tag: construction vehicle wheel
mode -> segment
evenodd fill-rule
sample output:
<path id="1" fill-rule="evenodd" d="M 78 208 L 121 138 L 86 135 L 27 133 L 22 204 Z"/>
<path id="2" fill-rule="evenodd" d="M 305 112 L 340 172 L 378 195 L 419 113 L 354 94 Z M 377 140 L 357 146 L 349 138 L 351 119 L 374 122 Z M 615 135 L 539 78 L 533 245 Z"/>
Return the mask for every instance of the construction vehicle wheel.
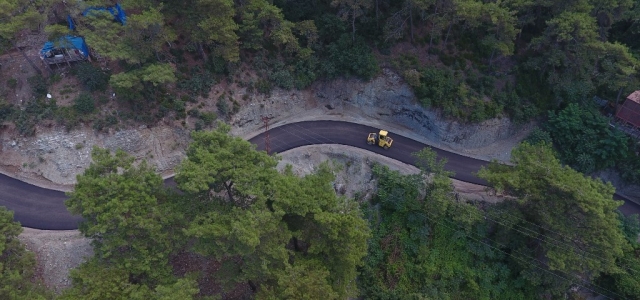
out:
<path id="1" fill-rule="evenodd" d="M 383 148 L 386 150 L 389 149 L 389 146 L 385 145 Z"/>
<path id="2" fill-rule="evenodd" d="M 371 145 L 375 144 L 371 141 L 366 142 L 370 145 Z"/>

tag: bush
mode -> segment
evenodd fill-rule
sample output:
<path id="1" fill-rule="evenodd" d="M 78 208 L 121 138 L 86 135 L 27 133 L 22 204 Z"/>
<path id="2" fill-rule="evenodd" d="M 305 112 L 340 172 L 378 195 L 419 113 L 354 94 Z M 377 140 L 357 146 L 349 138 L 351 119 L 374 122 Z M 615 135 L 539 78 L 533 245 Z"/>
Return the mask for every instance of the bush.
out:
<path id="1" fill-rule="evenodd" d="M 107 115 L 104 119 L 100 119 L 96 120 L 93 124 L 93 129 L 97 131 L 101 131 L 112 126 L 117 124 L 118 120 L 116 116 L 109 114 L 111 115 Z"/>
<path id="2" fill-rule="evenodd" d="M 220 98 L 217 103 L 216 106 L 220 115 L 225 117 L 228 116 L 229 112 L 229 106 L 227 102 L 222 98 Z"/>
<path id="3" fill-rule="evenodd" d="M 636 153 L 635 145 L 631 145 L 630 149 L 624 157 L 619 158 L 616 163 L 616 167 L 625 182 L 630 183 L 636 184 L 640 184 L 640 157 Z M 630 144 L 634 143 L 631 139 Z"/>
<path id="4" fill-rule="evenodd" d="M 199 110 L 194 108 L 195 109 L 190 109 L 187 113 L 189 116 L 196 117 L 196 118 L 200 116 L 200 114 Z"/>
<path id="5" fill-rule="evenodd" d="M 298 89 L 303 89 L 309 86 L 317 79 L 318 61 L 315 56 L 311 56 L 306 59 L 297 61 L 294 67 L 293 75 L 294 77 L 295 87 Z"/>
<path id="6" fill-rule="evenodd" d="M 178 87 L 193 96 L 202 95 L 200 96 L 206 97 L 211 88 L 215 81 L 212 75 L 209 71 L 205 70 L 203 71 L 199 68 L 194 68 L 191 72 L 191 76 L 178 82 Z"/>
<path id="7" fill-rule="evenodd" d="M 87 62 L 82 63 L 78 64 L 72 69 L 72 74 L 74 74 L 87 90 L 92 91 L 103 91 L 107 88 L 110 78 L 110 74 L 101 70 L 99 67 L 96 67 L 91 64 Z"/>
<path id="8" fill-rule="evenodd" d="M 70 130 L 74 128 L 79 125 L 80 121 L 80 117 L 78 114 L 77 110 L 71 107 L 60 107 L 57 111 L 56 119 L 58 123 L 65 126 L 66 130 Z"/>
<path id="9" fill-rule="evenodd" d="M 343 74 L 350 75 L 354 75 L 368 81 L 380 71 L 378 64 L 371 50 L 361 38 L 356 39 L 355 44 L 352 40 L 351 34 L 343 34 L 337 42 L 333 43 L 328 46 L 329 52 L 330 63 L 335 67 L 336 73 L 331 73 L 325 74 L 331 77 L 336 77 Z"/>
<path id="10" fill-rule="evenodd" d="M 204 123 L 206 125 L 211 125 L 213 122 L 217 117 L 216 113 L 212 112 L 201 112 L 200 114 L 200 118 Z"/>
<path id="11" fill-rule="evenodd" d="M 281 70 L 276 70 L 275 72 L 271 73 L 270 80 L 275 83 L 275 85 L 281 88 L 288 90 L 292 89 L 294 86 L 294 79 L 290 72 L 288 70 L 284 69 L 279 69 Z"/>
<path id="12" fill-rule="evenodd" d="M 201 131 L 204 127 L 205 125 L 203 121 L 199 119 L 200 120 L 196 120 L 194 130 L 197 131 Z"/>
<path id="13" fill-rule="evenodd" d="M 256 88 L 259 93 L 265 94 L 269 94 L 273 88 L 271 84 L 268 80 L 262 79 L 256 83 Z"/>
<path id="14" fill-rule="evenodd" d="M 16 110 L 15 109 L 13 105 L 2 99 L 0 99 L 0 122 L 2 122 L 11 119 L 11 118 Z"/>
<path id="15" fill-rule="evenodd" d="M 95 104 L 93 99 L 91 95 L 87 93 L 81 93 L 79 96 L 74 99 L 74 107 L 77 112 L 85 114 L 89 114 L 95 111 Z"/>
<path id="16" fill-rule="evenodd" d="M 35 125 L 33 119 L 24 111 L 19 111 L 15 124 L 20 134 L 24 136 L 33 136 L 35 133 Z"/>
<path id="17" fill-rule="evenodd" d="M 415 88 L 416 95 L 423 106 L 427 107 L 431 106 L 440 107 L 446 107 L 454 102 L 459 89 L 459 84 L 457 83 L 453 72 L 449 70 L 442 70 L 431 67 L 426 67 L 421 73 L 420 85 Z"/>
<path id="18" fill-rule="evenodd" d="M 45 80 L 42 76 L 38 75 L 34 75 L 36 76 L 28 77 L 27 81 L 31 87 L 33 95 L 36 99 L 41 98 L 46 96 L 47 92 L 48 86 Z"/>
<path id="19" fill-rule="evenodd" d="M 622 132 L 612 131 L 606 119 L 596 111 L 583 108 L 575 104 L 571 104 L 559 112 L 549 112 L 549 120 L 546 129 L 551 136 L 563 162 L 570 165 L 580 172 L 587 173 L 605 168 L 614 166 L 617 160 L 627 155 L 628 147 L 628 138 Z"/>
<path id="20" fill-rule="evenodd" d="M 552 145 L 553 141 L 549 132 L 543 130 L 539 128 L 536 128 L 531 132 L 525 140 L 527 142 L 530 144 L 535 145 L 542 143 L 545 143 L 549 145 Z"/>
<path id="21" fill-rule="evenodd" d="M 11 78 L 6 81 L 6 83 L 7 87 L 11 89 L 15 89 L 17 86 L 17 79 L 15 78 Z"/>

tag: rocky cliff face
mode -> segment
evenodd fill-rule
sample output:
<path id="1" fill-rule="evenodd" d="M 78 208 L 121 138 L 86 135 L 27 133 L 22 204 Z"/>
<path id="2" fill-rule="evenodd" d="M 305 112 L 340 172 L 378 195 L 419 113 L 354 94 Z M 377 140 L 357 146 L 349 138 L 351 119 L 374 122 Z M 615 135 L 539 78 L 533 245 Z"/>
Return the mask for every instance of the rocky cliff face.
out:
<path id="1" fill-rule="evenodd" d="M 364 82 L 353 79 L 316 83 L 307 91 L 274 92 L 272 96 L 258 101 L 260 105 L 247 106 L 233 118 L 234 132 L 240 135 L 259 130 L 262 126 L 261 115 L 273 118 L 272 123 L 277 125 L 289 121 L 307 119 L 313 115 L 317 118 L 345 120 L 376 126 L 382 126 L 386 128 L 397 129 L 398 133 L 440 146 L 445 146 L 453 150 L 467 152 L 471 149 L 481 148 L 512 137 L 526 130 L 531 126 L 517 126 L 505 118 L 488 120 L 478 124 L 464 124 L 441 117 L 436 110 L 425 108 L 418 103 L 410 87 L 396 74 L 386 68 L 380 76 L 369 82 Z M 508 161 L 508 156 L 500 158 Z"/>
<path id="2" fill-rule="evenodd" d="M 510 149 L 520 139 L 512 138 L 523 131 L 506 119 L 495 119 L 472 125 L 467 125 L 441 118 L 436 111 L 424 108 L 417 103 L 410 87 L 396 74 L 390 70 L 384 70 L 380 76 L 368 82 L 353 79 L 318 82 L 305 91 L 292 91 L 274 90 L 269 96 L 254 95 L 231 120 L 232 134 L 247 137 L 260 133 L 263 129 L 262 115 L 270 117 L 272 126 L 295 121 L 317 119 L 330 119 L 350 121 L 388 129 L 394 134 L 401 134 L 438 147 L 485 159 L 508 160 Z M 94 145 L 114 150 L 120 148 L 140 159 L 146 159 L 157 167 L 158 171 L 169 174 L 182 158 L 188 142 L 188 130 L 159 124 L 151 128 L 144 127 L 119 131 L 108 134 L 98 134 L 88 127 L 70 132 L 59 129 L 39 128 L 37 136 L 32 138 L 22 138 L 3 135 L 1 144 L 3 154 L 2 171 L 14 177 L 41 184 L 48 182 L 69 186 L 74 183 L 76 175 L 81 173 L 90 164 L 90 150 Z M 203 100 L 214 107 L 216 99 Z M 235 91 L 234 95 L 242 95 L 246 92 L 241 89 Z M 511 142 L 501 144 L 507 139 Z"/>
<path id="3" fill-rule="evenodd" d="M 337 81 L 318 85 L 315 95 L 319 101 L 326 101 L 329 107 L 360 110 L 363 116 L 400 124 L 410 128 L 413 132 L 430 140 L 465 148 L 476 148 L 486 146 L 500 140 L 512 136 L 522 128 L 513 124 L 507 119 L 493 119 L 477 124 L 463 124 L 440 117 L 435 110 L 425 108 L 418 104 L 410 87 L 396 74 L 389 70 L 384 70 L 383 75 L 370 82 L 365 83 L 354 81 Z"/>

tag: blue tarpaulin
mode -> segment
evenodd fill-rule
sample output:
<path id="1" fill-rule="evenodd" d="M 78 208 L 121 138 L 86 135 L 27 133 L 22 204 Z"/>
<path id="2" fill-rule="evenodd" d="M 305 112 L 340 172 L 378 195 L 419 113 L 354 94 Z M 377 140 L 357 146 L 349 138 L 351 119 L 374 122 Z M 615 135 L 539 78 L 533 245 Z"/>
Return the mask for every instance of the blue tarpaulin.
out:
<path id="1" fill-rule="evenodd" d="M 79 50 L 79 54 L 86 58 L 89 54 L 88 48 L 83 38 L 75 36 L 68 36 L 70 35 L 58 39 L 57 43 L 51 42 L 46 42 L 40 52 L 40 57 L 45 58 L 50 57 L 55 50 L 63 48 L 69 50 Z"/>
<path id="2" fill-rule="evenodd" d="M 69 27 L 69 29 L 73 31 L 74 30 L 76 29 L 75 23 L 71 17 L 70 15 L 67 16 L 67 20 Z"/>
<path id="3" fill-rule="evenodd" d="M 112 14 L 113 15 L 115 20 L 119 22 L 123 25 L 126 25 L 126 15 L 124 11 L 119 4 L 118 2 L 115 6 L 111 7 L 90 7 L 84 10 L 82 14 L 84 16 L 91 15 L 93 12 L 98 11 L 106 11 Z"/>

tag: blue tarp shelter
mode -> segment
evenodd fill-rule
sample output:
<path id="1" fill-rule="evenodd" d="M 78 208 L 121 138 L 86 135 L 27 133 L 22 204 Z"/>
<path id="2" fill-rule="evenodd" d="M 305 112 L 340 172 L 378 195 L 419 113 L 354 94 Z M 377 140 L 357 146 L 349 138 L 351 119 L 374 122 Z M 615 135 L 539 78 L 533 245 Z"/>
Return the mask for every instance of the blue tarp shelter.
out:
<path id="1" fill-rule="evenodd" d="M 70 62 L 87 59 L 89 55 L 89 50 L 87 45 L 82 37 L 72 36 L 68 35 L 57 40 L 55 43 L 50 41 L 45 43 L 40 52 L 40 56 L 42 60 L 49 64 L 54 64 L 66 62 Z"/>
<path id="2" fill-rule="evenodd" d="M 106 11 L 112 14 L 113 15 L 115 20 L 119 22 L 123 25 L 126 25 L 126 15 L 124 11 L 119 4 L 118 2 L 115 6 L 111 7 L 90 7 L 84 10 L 82 14 L 84 16 L 90 15 L 95 12 L 98 11 Z"/>

